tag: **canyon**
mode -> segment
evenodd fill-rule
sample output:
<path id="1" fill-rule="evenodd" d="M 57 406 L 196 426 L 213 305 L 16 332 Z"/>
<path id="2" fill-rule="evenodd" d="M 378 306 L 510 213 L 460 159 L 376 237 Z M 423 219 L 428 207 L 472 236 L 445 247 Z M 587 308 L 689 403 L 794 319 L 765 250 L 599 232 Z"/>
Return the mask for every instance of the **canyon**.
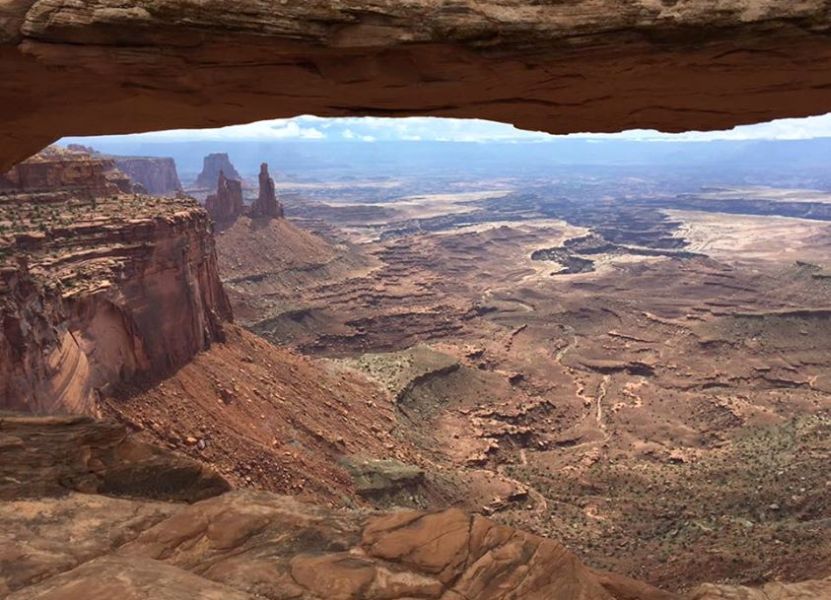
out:
<path id="1" fill-rule="evenodd" d="M 0 385 L 0 595 L 16 600 L 77 597 L 337 599 L 796 600 L 828 597 L 831 551 L 828 461 L 831 418 L 830 198 L 820 176 L 779 166 L 726 175 L 715 166 L 674 170 L 518 163 L 512 169 L 465 169 L 450 161 L 430 173 L 383 174 L 378 156 L 357 175 L 358 155 L 288 178 L 267 155 L 237 169 L 227 153 L 211 151 L 192 189 L 180 184 L 173 160 L 47 145 L 68 134 L 118 133 L 223 125 L 297 114 L 478 117 L 550 132 L 706 129 L 825 112 L 831 104 L 830 22 L 827 2 L 667 2 L 598 0 L 580 3 L 418 0 L 241 2 L 16 0 L 0 4 Z"/>
<path id="2" fill-rule="evenodd" d="M 831 507 L 825 498 L 829 383 L 826 195 L 755 187 L 672 193 L 635 177 L 623 184 L 616 173 L 487 180 L 456 172 L 444 179 L 372 182 L 372 201 L 364 204 L 366 182 L 273 183 L 266 167 L 259 168 L 260 198 L 284 207 L 290 219 L 243 208 L 215 230 L 204 208 L 187 196 L 155 197 L 129 191 L 111 159 L 85 150 L 52 148 L 17 167 L 4 192 L 3 386 L 6 409 L 93 415 L 130 432 L 131 443 L 112 457 L 171 454 L 199 467 L 219 498 L 203 510 L 226 513 L 228 504 L 276 515 L 315 503 L 322 526 L 346 521 L 359 539 L 378 510 L 452 510 L 455 518 L 489 518 L 503 535 L 556 540 L 575 554 L 567 561 L 597 598 L 753 598 L 760 594 L 824 594 L 829 545 L 822 524 Z M 118 552 L 68 561 L 50 576 L 5 584 L 20 598 L 90 586 L 100 566 L 132 579 Z M 276 585 L 269 593 L 354 597 L 357 590 L 283 575 L 256 585 L 248 570 L 244 579 L 206 578 L 227 586 Z M 61 420 L 47 437 L 9 432 L 8 454 L 59 434 L 72 440 L 52 452 L 86 455 L 90 437 L 73 437 Z M 93 491 L 110 498 L 130 477 L 118 484 L 105 472 L 69 485 L 69 494 Z M 361 561 L 359 581 L 386 582 L 388 565 Z M 11 486 L 5 494 L 53 494 L 56 487 L 36 476 L 32 493 Z M 421 589 L 424 598 L 452 594 L 441 578 Z M 531 579 L 533 592 L 546 597 L 561 581 Z M 170 586 L 197 584 L 184 569 L 168 572 Z M 343 564 L 320 547 L 311 552 L 321 564 Z M 57 535 L 78 513 L 61 508 Z M 280 553 L 292 568 L 297 551 L 284 544 Z M 349 585 L 354 573 L 337 571 L 337 585 Z M 771 579 L 800 582 L 753 588 Z M 361 544 L 340 551 L 366 556 Z M 31 527 L 9 515 L 15 531 Z M 43 465 L 28 469 L 53 478 Z M 199 520 L 202 508 L 184 514 Z"/>
<path id="3" fill-rule="evenodd" d="M 286 345 L 372 379 L 395 401 L 396 435 L 426 457 L 425 480 L 439 482 L 450 472 L 469 507 L 506 524 L 562 541 L 585 562 L 669 589 L 691 589 L 707 578 L 747 584 L 773 579 L 795 581 L 825 577 L 830 548 L 823 523 L 828 512 L 824 463 L 829 408 L 827 278 L 829 227 L 824 214 L 828 195 L 808 190 L 726 189 L 698 194 L 674 193 L 641 178 L 621 179 L 616 170 L 569 173 L 565 171 L 510 179 L 450 174 L 446 178 L 345 181 L 339 177 L 285 188 L 283 196 L 290 223 L 315 232 L 320 241 L 305 261 L 285 261 L 279 243 L 257 238 L 262 256 L 245 249 L 239 230 L 217 236 L 218 263 L 239 321 L 275 344 Z M 770 543 L 779 545 L 784 553 L 767 554 Z M 293 239 L 286 231 L 273 239 Z"/>

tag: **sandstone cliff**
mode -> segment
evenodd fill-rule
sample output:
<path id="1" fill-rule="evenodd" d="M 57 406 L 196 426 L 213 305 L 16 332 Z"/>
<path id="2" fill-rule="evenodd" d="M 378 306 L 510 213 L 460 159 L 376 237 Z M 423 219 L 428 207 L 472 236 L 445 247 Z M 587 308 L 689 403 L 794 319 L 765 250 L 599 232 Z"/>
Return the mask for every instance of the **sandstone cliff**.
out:
<path id="1" fill-rule="evenodd" d="M 92 413 L 99 393 L 120 383 L 141 378 L 158 378 L 186 364 L 195 354 L 222 337 L 222 322 L 231 318 L 230 308 L 218 275 L 210 221 L 204 210 L 194 201 L 184 197 L 164 199 L 128 194 L 97 196 L 98 178 L 92 178 L 95 188 L 56 188 L 51 191 L 0 193 L 0 400 L 0 406 L 40 412 L 66 411 Z M 48 170 L 39 180 L 54 185 L 56 175 Z M 58 173 L 76 173 L 76 168 L 60 163 Z"/>
<path id="2" fill-rule="evenodd" d="M 35 191 L 62 189 L 74 191 L 85 196 L 101 196 L 133 191 L 133 184 L 128 176 L 116 167 L 114 160 L 90 152 L 85 148 L 77 146 L 66 149 L 50 146 L 34 156 L 16 165 L 8 172 L 0 175 L 0 190 Z"/>
<path id="3" fill-rule="evenodd" d="M 175 162 L 172 158 L 156 157 L 129 157 L 117 156 L 112 158 L 117 168 L 130 177 L 133 182 L 141 185 L 150 195 L 165 195 L 183 191 L 178 175 Z"/>
<path id="4" fill-rule="evenodd" d="M 203 168 L 195 182 L 195 187 L 203 189 L 210 189 L 214 187 L 220 176 L 239 182 L 243 179 L 234 167 L 226 153 L 213 153 L 204 157 L 203 162 Z"/>

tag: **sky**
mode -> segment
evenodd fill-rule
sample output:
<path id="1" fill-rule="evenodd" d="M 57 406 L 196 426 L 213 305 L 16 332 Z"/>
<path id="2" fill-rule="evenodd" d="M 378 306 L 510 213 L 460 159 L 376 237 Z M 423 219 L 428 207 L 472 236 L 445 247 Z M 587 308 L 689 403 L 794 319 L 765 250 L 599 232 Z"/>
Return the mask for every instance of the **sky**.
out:
<path id="1" fill-rule="evenodd" d="M 535 142 L 543 142 L 560 137 L 654 141 L 704 141 L 720 139 L 739 140 L 762 139 L 804 139 L 820 137 L 831 137 L 831 114 L 798 119 L 784 119 L 722 131 L 700 132 L 694 131 L 677 134 L 669 134 L 651 130 L 633 130 L 612 134 L 583 133 L 566 136 L 552 136 L 546 133 L 520 130 L 511 125 L 476 119 L 455 119 L 427 117 L 393 118 L 362 117 L 324 118 L 313 116 L 302 116 L 286 119 L 278 119 L 213 129 L 191 130 L 175 130 L 116 136 L 100 136 L 89 138 L 64 138 L 64 142 L 90 143 L 98 139 L 152 142 L 206 140 L 297 141 L 348 141 L 369 143 L 379 141 Z"/>

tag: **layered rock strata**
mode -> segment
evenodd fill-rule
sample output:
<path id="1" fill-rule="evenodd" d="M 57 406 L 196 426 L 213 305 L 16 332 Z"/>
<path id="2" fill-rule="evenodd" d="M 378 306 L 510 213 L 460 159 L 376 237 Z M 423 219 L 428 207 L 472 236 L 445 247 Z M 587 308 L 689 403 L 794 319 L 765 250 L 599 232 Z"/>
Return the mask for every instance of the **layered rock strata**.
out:
<path id="1" fill-rule="evenodd" d="M 0 406 L 38 412 L 64 411 L 94 413 L 98 394 L 125 381 L 161 377 L 184 365 L 198 352 L 223 337 L 222 322 L 231 318 L 231 310 L 219 279 L 210 220 L 198 203 L 185 197 L 164 199 L 123 193 L 98 196 L 98 179 L 94 188 L 57 188 L 52 191 L 0 193 Z M 56 175 L 48 173 L 41 180 L 52 184 Z M 75 171 L 61 168 L 60 173 Z"/>
<path id="2" fill-rule="evenodd" d="M 20 163 L 4 174 L 0 174 L 0 191 L 37 191 L 61 189 L 74 191 L 78 194 L 89 197 L 132 192 L 134 188 L 133 183 L 128 176 L 117 168 L 114 160 L 93 153 L 81 146 L 73 146 L 66 149 L 55 146 L 50 146 L 39 153 Z"/>

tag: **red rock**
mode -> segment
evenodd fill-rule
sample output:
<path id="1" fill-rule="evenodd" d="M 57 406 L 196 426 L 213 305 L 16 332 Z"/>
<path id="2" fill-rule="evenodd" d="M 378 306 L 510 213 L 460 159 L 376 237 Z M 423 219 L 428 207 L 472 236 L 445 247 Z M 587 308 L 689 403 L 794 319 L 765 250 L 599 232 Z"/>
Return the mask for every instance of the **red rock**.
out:
<path id="1" fill-rule="evenodd" d="M 240 181 L 243 179 L 230 161 L 227 153 L 213 153 L 204 157 L 203 162 L 203 169 L 198 176 L 195 183 L 196 187 L 204 189 L 211 189 L 220 175 L 224 174 L 232 180 Z"/>
<path id="2" fill-rule="evenodd" d="M 0 92 L 0 171 L 61 136 L 217 126 L 299 114 L 405 116 L 420 114 L 502 120 L 522 128 L 560 133 L 645 128 L 667 131 L 725 129 L 743 123 L 823 113 L 831 106 L 831 46 L 827 38 L 831 17 L 823 0 L 699 2 L 594 0 L 590 2 L 549 2 L 514 0 L 401 0 L 199 2 L 179 0 L 133 3 L 110 0 L 18 0 L 4 3 L 0 18 L 0 50 L 3 55 Z M 218 171 L 205 180 L 205 188 L 213 187 Z"/>
<path id="3" fill-rule="evenodd" d="M 224 337 L 222 322 L 231 319 L 231 310 L 219 278 L 210 221 L 204 210 L 194 200 L 184 197 L 162 199 L 130 194 L 111 194 L 106 177 L 100 177 L 102 160 L 85 158 L 71 163 L 64 157 L 32 159 L 39 182 L 53 188 L 2 195 L 0 221 L 11 223 L 9 231 L 0 238 L 0 408 L 14 408 L 28 411 L 93 413 L 99 393 L 139 377 L 157 380 L 188 363 L 194 355 Z"/>
<path id="4" fill-rule="evenodd" d="M 243 213 L 243 202 L 241 182 L 234 179 L 230 179 L 225 176 L 224 171 L 220 171 L 217 182 L 217 190 L 216 194 L 208 196 L 206 200 L 206 208 L 211 217 L 218 223 L 225 223 L 233 221 Z"/>
<path id="5" fill-rule="evenodd" d="M 172 158 L 157 157 L 111 156 L 118 169 L 130 177 L 135 184 L 140 184 L 150 195 L 167 195 L 182 191 L 182 187 L 178 175 L 175 162 Z"/>
<path id="6" fill-rule="evenodd" d="M 284 214 L 283 208 L 276 198 L 275 187 L 273 179 L 269 176 L 267 163 L 262 163 L 259 175 L 259 194 L 257 199 L 251 207 L 250 216 L 254 217 L 283 218 Z"/>
<path id="7" fill-rule="evenodd" d="M 118 169 L 112 159 L 95 154 L 92 150 L 80 145 L 71 145 L 66 150 L 52 145 L 41 152 L 18 164 L 5 174 L 0 174 L 0 189 L 29 192 L 60 189 L 71 190 L 83 195 L 95 197 L 132 192 L 134 187 L 130 178 Z"/>

